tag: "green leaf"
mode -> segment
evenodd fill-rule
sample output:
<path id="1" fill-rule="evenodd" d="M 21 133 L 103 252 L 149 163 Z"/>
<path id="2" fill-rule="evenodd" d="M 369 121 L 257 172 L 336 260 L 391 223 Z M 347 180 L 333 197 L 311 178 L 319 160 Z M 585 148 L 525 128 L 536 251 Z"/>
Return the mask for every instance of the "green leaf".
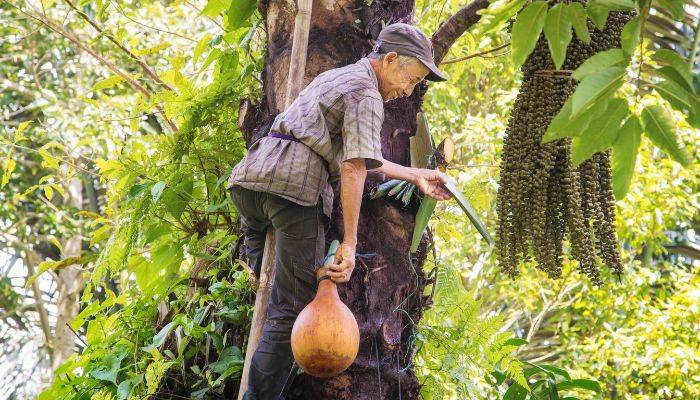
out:
<path id="1" fill-rule="evenodd" d="M 124 81 L 124 78 L 118 75 L 113 75 L 113 76 L 97 81 L 93 87 L 93 91 L 97 91 L 114 87 L 115 86 Z"/>
<path id="2" fill-rule="evenodd" d="M 140 195 L 140 194 L 144 192 L 144 191 L 148 185 L 146 184 L 135 184 L 130 188 L 127 196 L 127 200 L 132 200 Z"/>
<path id="3" fill-rule="evenodd" d="M 630 116 L 622 127 L 613 146 L 612 166 L 613 182 L 613 190 L 616 199 L 620 200 L 625 197 L 632 181 L 632 177 L 634 174 L 634 167 L 637 161 L 637 153 L 642 136 L 642 125 L 636 115 Z"/>
<path id="4" fill-rule="evenodd" d="M 687 91 L 695 95 L 696 91 L 694 85 L 686 79 L 684 75 L 680 73 L 674 68 L 670 66 L 664 66 L 655 70 L 654 69 L 655 74 L 660 77 L 674 82 L 682 87 Z"/>
<path id="5" fill-rule="evenodd" d="M 603 69 L 615 66 L 626 66 L 628 62 L 628 58 L 625 57 L 621 49 L 615 48 L 598 53 L 589 58 L 572 73 L 572 77 L 577 80 L 580 81 L 590 75 L 597 73 Z"/>
<path id="6" fill-rule="evenodd" d="M 165 341 L 169 333 L 180 324 L 180 319 L 175 319 L 169 323 L 162 328 L 153 338 L 152 342 L 148 346 L 142 347 L 142 350 L 148 352 L 161 346 Z"/>
<path id="7" fill-rule="evenodd" d="M 675 69 L 686 82 L 691 89 L 693 89 L 693 93 L 695 93 L 694 87 L 695 89 L 693 75 L 687 62 L 682 56 L 674 51 L 666 49 L 662 49 L 655 52 L 653 60 L 661 64 L 667 65 Z"/>
<path id="8" fill-rule="evenodd" d="M 594 74 L 589 75 L 583 79 L 572 96 L 572 117 L 577 115 L 605 95 L 612 95 L 622 84 L 626 71 L 624 67 L 615 66 L 606 68 Z"/>
<path id="9" fill-rule="evenodd" d="M 524 364 L 529 366 L 531 367 L 524 371 L 524 374 L 527 380 L 539 373 L 542 373 L 551 378 L 554 378 L 555 376 L 553 372 L 544 368 L 537 364 L 532 363 L 525 361 Z"/>
<path id="10" fill-rule="evenodd" d="M 657 0 L 658 4 L 665 10 L 671 13 L 675 19 L 682 20 L 685 14 L 684 9 L 684 0 Z"/>
<path id="11" fill-rule="evenodd" d="M 596 2 L 603 6 L 607 7 L 611 10 L 628 10 L 635 9 L 636 6 L 633 0 L 596 0 Z"/>
<path id="12" fill-rule="evenodd" d="M 557 389 L 557 385 L 554 379 L 549 379 L 547 383 L 548 383 L 549 393 L 549 400 L 559 400 L 558 390 Z"/>
<path id="13" fill-rule="evenodd" d="M 93 378 L 114 383 L 116 385 L 117 374 L 122 361 L 126 356 L 127 353 L 123 349 L 114 353 L 110 352 L 100 360 L 100 365 L 93 369 L 89 373 Z"/>
<path id="14" fill-rule="evenodd" d="M 642 121 L 645 133 L 652 141 L 657 146 L 666 153 L 673 159 L 684 166 L 688 166 L 691 162 L 691 158 L 689 153 L 683 146 L 678 143 L 676 136 L 676 127 L 672 117 L 663 107 L 656 105 L 652 105 L 644 108 L 642 112 Z"/>
<path id="15" fill-rule="evenodd" d="M 222 35 L 218 35 L 214 37 L 208 42 L 208 46 L 210 47 L 214 47 L 220 43 L 222 42 L 223 37 Z"/>
<path id="16" fill-rule="evenodd" d="M 261 24 L 261 20 L 257 19 L 253 24 L 246 35 L 241 40 L 239 44 L 240 47 L 246 49 L 249 47 L 249 44 L 254 34 L 257 30 L 258 26 Z"/>
<path id="17" fill-rule="evenodd" d="M 139 50 L 137 49 L 133 49 L 132 51 L 136 56 L 140 56 L 154 54 L 159 52 L 171 46 L 173 44 L 168 42 L 167 42 L 163 42 L 144 49 Z"/>
<path id="18" fill-rule="evenodd" d="M 643 20 L 643 16 L 639 15 L 631 19 L 624 27 L 621 33 L 621 46 L 627 56 L 633 54 L 638 43 L 640 38 Z"/>
<path id="19" fill-rule="evenodd" d="M 521 346 L 525 345 L 529 343 L 527 340 L 520 338 L 515 337 L 507 340 L 506 339 L 505 345 L 516 346 Z"/>
<path id="20" fill-rule="evenodd" d="M 605 26 L 610 10 L 610 8 L 606 6 L 599 0 L 590 0 L 587 4 L 586 10 L 589 17 L 598 28 L 602 30 Z"/>
<path id="21" fill-rule="evenodd" d="M 585 10 L 582 4 L 578 2 L 573 2 L 568 4 L 567 8 L 568 18 L 572 24 L 578 38 L 584 43 L 589 44 L 591 39 L 590 38 L 590 34 L 587 23 L 587 15 Z"/>
<path id="22" fill-rule="evenodd" d="M 215 48 L 210 51 L 210 52 L 200 68 L 198 72 L 198 73 L 207 69 L 211 63 L 221 57 L 222 53 L 222 52 L 219 48 Z"/>
<path id="23" fill-rule="evenodd" d="M 582 132 L 586 130 L 592 120 L 604 112 L 607 106 L 609 98 L 603 98 L 596 102 L 591 104 L 576 117 L 572 118 L 572 104 L 573 98 L 571 95 L 567 100 L 558 114 L 554 117 L 549 126 L 542 139 L 542 143 L 546 143 L 566 137 L 574 137 L 579 136 Z"/>
<path id="24" fill-rule="evenodd" d="M 505 393 L 502 400 L 525 400 L 527 395 L 527 390 L 518 384 L 514 382 L 508 389 Z"/>
<path id="25" fill-rule="evenodd" d="M 581 389 L 591 391 L 598 393 L 601 391 L 600 384 L 596 381 L 588 379 L 574 379 L 574 380 L 563 382 L 558 383 L 556 386 L 558 390 L 562 390 Z"/>
<path id="26" fill-rule="evenodd" d="M 143 374 L 139 374 L 129 379 L 125 380 L 120 383 L 117 388 L 117 400 L 127 400 L 131 394 L 132 388 L 138 385 L 143 382 L 144 376 Z"/>
<path id="27" fill-rule="evenodd" d="M 525 0 L 514 0 L 506 3 L 496 8 L 484 10 L 479 15 L 488 15 L 492 18 L 481 18 L 478 29 L 481 34 L 487 33 L 497 28 L 504 22 L 508 20 L 517 13 L 525 2 Z M 495 2 L 490 4 L 495 4 Z"/>
<path id="28" fill-rule="evenodd" d="M 0 188 L 1 188 L 8 184 L 11 176 L 16 166 L 16 162 L 13 157 L 14 152 L 10 148 L 3 171 L 2 178 L 0 181 Z"/>
<path id="29" fill-rule="evenodd" d="M 451 177 L 446 175 L 447 182 L 445 186 L 450 192 L 476 229 L 489 244 L 489 245 L 493 245 L 493 240 L 488 232 L 486 228 L 480 220 L 477 214 L 469 202 L 457 187 L 456 183 Z"/>
<path id="30" fill-rule="evenodd" d="M 195 65 L 203 52 L 207 48 L 212 37 L 212 35 L 206 32 L 202 37 L 197 43 L 195 47 L 193 55 L 192 64 Z"/>
<path id="31" fill-rule="evenodd" d="M 550 372 L 555 375 L 558 375 L 567 380 L 571 380 L 571 378 L 569 374 L 565 369 L 549 364 L 537 364 L 539 367 L 545 370 Z"/>
<path id="32" fill-rule="evenodd" d="M 151 190 L 152 202 L 157 203 L 166 185 L 167 184 L 163 181 L 159 181 L 152 186 Z"/>
<path id="33" fill-rule="evenodd" d="M 239 0 L 209 0 L 204 8 L 199 15 L 207 16 L 213 18 L 217 16 L 222 12 L 230 7 L 232 3 Z"/>
<path id="34" fill-rule="evenodd" d="M 548 6 L 546 1 L 538 0 L 527 6 L 518 16 L 513 26 L 511 37 L 511 41 L 513 60 L 515 67 L 522 65 L 534 48 L 542 31 L 547 13 Z"/>
<path id="35" fill-rule="evenodd" d="M 499 371 L 492 371 L 490 374 L 496 379 L 495 384 L 495 386 L 499 386 L 507 379 L 507 375 Z"/>
<path id="36" fill-rule="evenodd" d="M 625 119 L 629 114 L 628 102 L 620 98 L 615 98 L 610 101 L 603 114 L 592 120 L 589 126 L 582 135 L 574 138 L 572 142 L 571 160 L 574 166 L 578 166 L 594 154 L 603 151 L 612 146 L 618 135 L 620 126 Z"/>
<path id="37" fill-rule="evenodd" d="M 244 26 L 248 19 L 253 13 L 257 4 L 257 0 L 233 0 L 226 14 L 227 18 L 227 30 L 234 30 Z"/>
<path id="38" fill-rule="evenodd" d="M 163 202 L 167 211 L 176 218 L 179 219 L 181 215 L 191 198 L 193 189 L 193 181 L 192 177 L 187 177 L 175 187 L 169 187 L 164 190 L 163 196 Z"/>
<path id="39" fill-rule="evenodd" d="M 217 373 L 222 374 L 234 366 L 243 366 L 244 358 L 242 353 L 239 348 L 235 346 L 232 346 L 225 349 L 222 353 L 218 361 L 213 363 L 210 363 L 209 366 L 213 371 Z"/>
<path id="40" fill-rule="evenodd" d="M 670 80 L 666 80 L 653 86 L 660 95 L 671 104 L 672 107 L 677 110 L 686 115 L 690 112 L 696 110 L 700 110 L 700 103 L 697 98 L 697 97 L 690 93 L 683 87 L 679 85 L 674 81 Z"/>
<path id="41" fill-rule="evenodd" d="M 572 38 L 572 24 L 569 19 L 566 11 L 567 9 L 564 3 L 557 3 L 548 12 L 545 20 L 544 29 L 545 36 L 547 37 L 549 48 L 554 62 L 557 69 L 560 69 L 564 62 L 567 48 Z"/>
<path id="42" fill-rule="evenodd" d="M 414 254 L 417 250 L 424 232 L 427 226 L 428 222 L 434 211 L 437 201 L 437 200 L 424 194 L 421 204 L 417 213 L 416 216 L 411 245 L 410 252 Z"/>
<path id="43" fill-rule="evenodd" d="M 14 133 L 14 142 L 16 143 L 24 139 L 26 136 L 23 135 L 23 133 L 26 129 L 33 121 L 29 120 L 28 121 L 24 121 L 19 124 L 16 129 Z"/>
<path id="44" fill-rule="evenodd" d="M 124 400 L 128 399 L 131 394 L 132 387 L 132 383 L 131 380 L 123 380 L 117 387 L 117 400 Z"/>

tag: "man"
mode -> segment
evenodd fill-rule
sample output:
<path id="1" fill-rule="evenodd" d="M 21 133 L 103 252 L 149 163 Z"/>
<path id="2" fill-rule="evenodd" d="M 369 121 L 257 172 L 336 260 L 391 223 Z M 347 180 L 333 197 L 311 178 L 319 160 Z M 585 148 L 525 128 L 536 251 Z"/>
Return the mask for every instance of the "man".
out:
<path id="1" fill-rule="evenodd" d="M 333 201 L 333 193 L 329 180 L 340 178 L 340 203 L 343 215 L 343 237 L 334 262 L 327 274 L 336 283 L 348 282 L 355 265 L 355 249 L 357 242 L 357 225 L 367 169 L 374 169 L 388 176 L 414 183 L 423 193 L 440 200 L 449 199 L 444 177 L 439 171 L 405 167 L 382 159 L 380 133 L 384 117 L 383 102 L 411 95 L 415 85 L 425 79 L 437 81 L 447 80 L 434 64 L 431 41 L 419 30 L 409 24 L 396 23 L 385 27 L 380 33 L 372 53 L 353 64 L 321 73 L 302 91 L 289 108 L 276 117 L 268 134 L 252 145 L 243 160 L 234 167 L 229 182 L 233 202 L 240 212 L 245 239 L 246 256 L 255 273 L 259 276 L 266 229 L 271 226 L 275 229 L 275 277 L 261 339 L 250 366 L 249 387 L 244 400 L 277 400 L 293 363 L 290 340 L 292 327 L 297 315 L 315 296 L 317 284 L 316 271 L 325 256 L 325 230 L 330 218 Z"/>

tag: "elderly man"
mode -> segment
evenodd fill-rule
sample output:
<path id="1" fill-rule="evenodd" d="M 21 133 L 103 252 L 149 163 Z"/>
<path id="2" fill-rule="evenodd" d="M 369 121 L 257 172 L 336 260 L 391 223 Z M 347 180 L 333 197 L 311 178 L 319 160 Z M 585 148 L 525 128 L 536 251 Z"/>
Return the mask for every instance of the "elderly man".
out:
<path id="1" fill-rule="evenodd" d="M 229 182 L 233 202 L 240 212 L 245 239 L 246 256 L 255 273 L 259 275 L 266 229 L 271 226 L 275 229 L 275 279 L 272 289 L 261 341 L 252 359 L 249 378 L 249 387 L 244 398 L 250 400 L 277 400 L 293 363 L 290 340 L 292 327 L 297 315 L 315 296 L 317 284 L 316 271 L 324 258 L 325 232 L 331 213 L 334 195 L 330 182 L 340 178 L 340 203 L 343 215 L 343 238 L 334 263 L 322 279 L 328 277 L 336 283 L 348 282 L 355 265 L 355 250 L 357 242 L 357 225 L 367 169 L 373 169 L 386 175 L 413 183 L 427 195 L 443 201 L 451 196 L 444 186 L 444 177 L 439 171 L 406 167 L 382 159 L 380 132 L 384 117 L 383 102 L 411 95 L 415 85 L 425 79 L 436 81 L 447 80 L 434 63 L 431 42 L 420 30 L 408 24 L 396 23 L 385 27 L 381 32 L 372 53 L 353 64 L 321 73 L 302 91 L 289 108 L 276 117 L 267 135 L 253 144 L 242 161 L 234 167 Z"/>

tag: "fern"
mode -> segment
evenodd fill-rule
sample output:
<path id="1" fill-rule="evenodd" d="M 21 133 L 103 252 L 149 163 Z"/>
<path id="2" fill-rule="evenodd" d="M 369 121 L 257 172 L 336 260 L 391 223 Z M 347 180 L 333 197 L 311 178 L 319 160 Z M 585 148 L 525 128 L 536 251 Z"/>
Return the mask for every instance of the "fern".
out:
<path id="1" fill-rule="evenodd" d="M 422 394 L 425 398 L 478 398 L 479 394 L 489 391 L 489 386 L 483 377 L 498 365 L 510 377 L 519 382 L 524 380 L 521 363 L 512 355 L 516 346 L 508 344 L 513 335 L 509 332 L 503 332 L 504 319 L 502 315 L 482 316 L 482 300 L 475 297 L 475 292 L 464 289 L 458 269 L 451 265 L 441 265 L 437 275 L 435 293 L 435 306 L 426 312 L 417 337 L 421 345 L 416 358 L 416 368 L 423 385 Z"/>

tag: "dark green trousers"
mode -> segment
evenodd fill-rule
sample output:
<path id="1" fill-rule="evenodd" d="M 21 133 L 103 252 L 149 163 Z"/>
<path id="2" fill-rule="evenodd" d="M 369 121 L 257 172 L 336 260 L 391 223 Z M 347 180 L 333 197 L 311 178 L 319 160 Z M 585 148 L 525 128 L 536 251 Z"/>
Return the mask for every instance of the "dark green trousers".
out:
<path id="1" fill-rule="evenodd" d="M 293 324 L 300 311 L 314 298 L 317 288 L 315 273 L 323 261 L 325 249 L 325 232 L 328 222 L 322 211 L 322 203 L 312 206 L 303 206 L 275 195 L 234 186 L 230 190 L 233 203 L 240 212 L 246 259 L 256 275 L 260 274 L 266 231 L 271 225 L 275 230 L 275 279 L 272 287 L 262 336 L 258 347 L 253 356 L 250 368 L 248 390 L 244 396 L 245 400 L 277 400 L 293 363 L 290 338 Z"/>

